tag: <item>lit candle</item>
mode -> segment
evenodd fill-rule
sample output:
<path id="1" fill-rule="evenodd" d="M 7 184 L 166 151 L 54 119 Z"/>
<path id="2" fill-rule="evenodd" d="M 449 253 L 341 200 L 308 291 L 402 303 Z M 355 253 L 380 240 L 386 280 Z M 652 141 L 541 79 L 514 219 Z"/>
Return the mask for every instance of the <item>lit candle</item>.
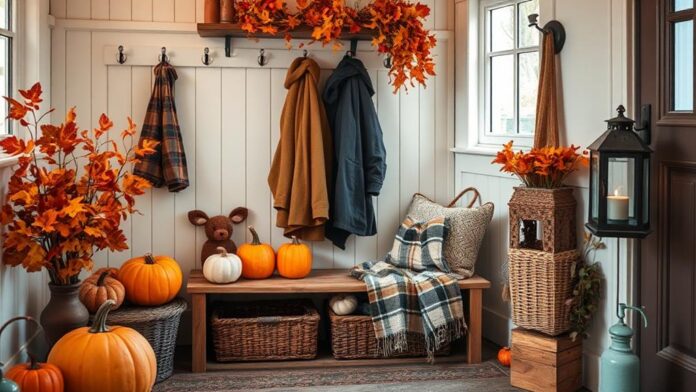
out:
<path id="1" fill-rule="evenodd" d="M 619 195 L 619 191 L 620 190 L 616 189 L 613 196 L 607 196 L 607 216 L 608 220 L 618 220 L 623 221 L 628 220 L 629 214 L 629 197 L 625 196 Z"/>

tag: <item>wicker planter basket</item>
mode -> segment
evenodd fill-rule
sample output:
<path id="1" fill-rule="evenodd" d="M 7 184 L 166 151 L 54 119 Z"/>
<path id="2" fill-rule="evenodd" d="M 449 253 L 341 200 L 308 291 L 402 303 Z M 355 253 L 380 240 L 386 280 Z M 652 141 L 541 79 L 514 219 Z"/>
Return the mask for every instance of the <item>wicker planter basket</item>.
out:
<path id="1" fill-rule="evenodd" d="M 314 359 L 317 354 L 318 329 L 320 318 L 318 311 L 310 301 L 271 301 L 267 302 L 227 303 L 216 305 L 211 320 L 215 357 L 219 362 L 237 361 L 259 361 L 301 359 Z"/>
<path id="2" fill-rule="evenodd" d="M 509 249 L 509 279 L 512 307 L 513 322 L 520 327 L 534 330 L 554 336 L 564 333 L 570 328 L 569 307 L 564 303 L 572 294 L 571 268 L 579 256 L 575 250 L 557 253 L 550 253 L 542 251 L 526 249 Z"/>
<path id="3" fill-rule="evenodd" d="M 177 338 L 177 333 L 182 313 L 187 309 L 187 302 L 180 298 L 176 298 L 165 305 L 153 307 L 125 306 L 109 313 L 107 319 L 107 325 L 116 325 L 129 327 L 137 331 L 146 338 L 154 350 L 157 361 L 157 373 L 156 382 L 159 383 L 172 375 L 174 362 L 174 357 Z"/>
<path id="4" fill-rule="evenodd" d="M 377 358 L 386 358 L 379 354 L 377 348 L 377 342 L 371 317 L 363 315 L 356 315 L 338 316 L 330 308 L 328 311 L 330 319 L 332 354 L 337 359 L 354 359 Z M 418 357 L 427 355 L 425 342 L 422 336 L 408 337 L 408 350 L 395 354 L 389 357 Z M 449 355 L 451 346 L 447 345 L 436 353 L 438 356 Z"/>

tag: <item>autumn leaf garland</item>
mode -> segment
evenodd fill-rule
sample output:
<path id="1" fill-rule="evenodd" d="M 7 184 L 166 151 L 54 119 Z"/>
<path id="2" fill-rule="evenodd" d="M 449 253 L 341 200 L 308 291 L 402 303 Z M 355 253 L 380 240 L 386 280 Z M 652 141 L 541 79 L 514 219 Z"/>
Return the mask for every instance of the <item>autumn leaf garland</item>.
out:
<path id="1" fill-rule="evenodd" d="M 79 130 L 75 108 L 69 110 L 61 125 L 41 124 L 49 112 L 39 113 L 42 91 L 38 82 L 30 90 L 19 90 L 24 102 L 6 97 L 11 109 L 8 117 L 24 126 L 29 134 L 28 141 L 12 135 L 0 141 L 0 148 L 7 154 L 18 156 L 18 164 L 9 181 L 6 203 L 0 208 L 0 224 L 7 225 L 3 246 L 3 263 L 13 266 L 22 266 L 30 272 L 47 269 L 51 282 L 59 285 L 76 284 L 81 269 L 91 269 L 93 253 L 97 250 L 108 249 L 115 252 L 127 249 L 126 238 L 120 227 L 122 221 L 135 212 L 135 196 L 143 194 L 150 185 L 148 181 L 131 173 L 128 168 L 146 155 L 154 153 L 157 142 L 146 140 L 139 146 L 132 145 L 137 126 L 128 118 L 128 126 L 119 136 L 111 134 L 114 124 L 104 113 L 100 116 L 97 127 L 92 130 Z M 120 153 L 119 142 L 126 152 Z"/>
<path id="2" fill-rule="evenodd" d="M 431 53 L 436 44 L 436 39 L 423 25 L 423 21 L 430 13 L 429 7 L 419 3 L 412 3 L 402 0 L 376 0 L 359 10 L 345 5 L 345 0 L 297 0 L 297 12 L 290 12 L 285 0 L 238 0 L 235 4 L 236 16 L 241 28 L 252 37 L 259 32 L 274 35 L 283 34 L 288 44 L 292 38 L 292 31 L 302 25 L 312 28 L 312 42 L 320 42 L 324 45 L 332 44 L 334 49 L 340 49 L 342 36 L 345 32 L 356 33 L 364 29 L 375 30 L 376 35 L 372 42 L 379 52 L 390 56 L 392 65 L 389 72 L 395 92 L 408 83 L 412 88 L 418 83 L 424 86 L 427 78 L 435 75 L 434 63 Z"/>

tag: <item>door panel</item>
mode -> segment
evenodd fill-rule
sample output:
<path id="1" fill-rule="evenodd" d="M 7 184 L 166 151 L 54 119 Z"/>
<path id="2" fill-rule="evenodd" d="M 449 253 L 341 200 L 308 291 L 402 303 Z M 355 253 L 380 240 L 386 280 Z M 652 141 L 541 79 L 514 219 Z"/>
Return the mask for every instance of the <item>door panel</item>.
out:
<path id="1" fill-rule="evenodd" d="M 654 232 L 641 242 L 641 302 L 646 308 L 650 325 L 640 333 L 641 376 L 642 391 L 691 391 L 696 383 L 696 116 L 694 112 L 694 21 L 696 17 L 692 0 L 639 0 L 637 4 L 638 55 L 637 62 L 637 107 L 646 104 L 653 104 L 652 147 L 655 151 L 652 170 L 651 199 L 655 201 L 651 214 Z"/>

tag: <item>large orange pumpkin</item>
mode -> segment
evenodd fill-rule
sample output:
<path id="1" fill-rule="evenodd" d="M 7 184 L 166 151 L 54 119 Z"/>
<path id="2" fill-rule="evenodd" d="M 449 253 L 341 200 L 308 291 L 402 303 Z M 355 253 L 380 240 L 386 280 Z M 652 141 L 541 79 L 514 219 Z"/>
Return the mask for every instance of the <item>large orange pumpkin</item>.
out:
<path id="1" fill-rule="evenodd" d="M 312 271 L 312 254 L 311 250 L 307 245 L 300 243 L 296 236 L 292 236 L 292 242 L 281 245 L 278 251 L 278 271 L 280 275 L 286 278 L 298 279 L 306 277 Z"/>
<path id="2" fill-rule="evenodd" d="M 107 299 L 111 299 L 115 301 L 114 310 L 121 306 L 125 297 L 125 288 L 119 281 L 112 277 L 111 271 L 102 268 L 99 274 L 94 274 L 83 281 L 79 291 L 79 299 L 87 308 L 91 313 L 95 313 L 98 309 Z"/>
<path id="3" fill-rule="evenodd" d="M 270 277 L 273 273 L 275 269 L 275 254 L 271 245 L 265 243 L 261 243 L 258 234 L 252 226 L 248 226 L 252 236 L 252 242 L 243 244 L 237 249 L 237 254 L 242 261 L 242 277 L 249 279 L 262 279 Z"/>
<path id="4" fill-rule="evenodd" d="M 64 392 L 64 381 L 63 376 L 59 368 L 53 364 L 37 362 L 34 356 L 29 354 L 30 359 L 29 363 L 15 365 L 6 373 L 6 378 L 13 380 L 20 388 L 22 392 Z"/>
<path id="5" fill-rule="evenodd" d="M 164 304 L 172 300 L 180 291 L 183 279 L 182 271 L 175 260 L 166 256 L 154 256 L 149 253 L 144 256 L 131 259 L 122 265 L 118 273 L 119 280 L 126 289 L 126 298 L 134 304 L 146 306 L 156 306 Z"/>
<path id="6" fill-rule="evenodd" d="M 106 320 L 109 311 L 115 303 L 111 300 L 107 300 L 96 313 L 92 327 L 82 327 L 74 330 L 63 336 L 54 346 L 48 355 L 48 362 L 58 367 L 62 371 L 65 382 L 65 390 L 79 392 L 95 391 L 102 392 L 150 392 L 155 382 L 157 369 L 155 353 L 146 339 L 136 331 L 130 328 L 119 326 L 106 327 Z"/>
<path id="7" fill-rule="evenodd" d="M 498 353 L 497 358 L 500 364 L 506 367 L 509 367 L 511 363 L 511 352 L 509 347 L 504 347 L 500 349 Z"/>

